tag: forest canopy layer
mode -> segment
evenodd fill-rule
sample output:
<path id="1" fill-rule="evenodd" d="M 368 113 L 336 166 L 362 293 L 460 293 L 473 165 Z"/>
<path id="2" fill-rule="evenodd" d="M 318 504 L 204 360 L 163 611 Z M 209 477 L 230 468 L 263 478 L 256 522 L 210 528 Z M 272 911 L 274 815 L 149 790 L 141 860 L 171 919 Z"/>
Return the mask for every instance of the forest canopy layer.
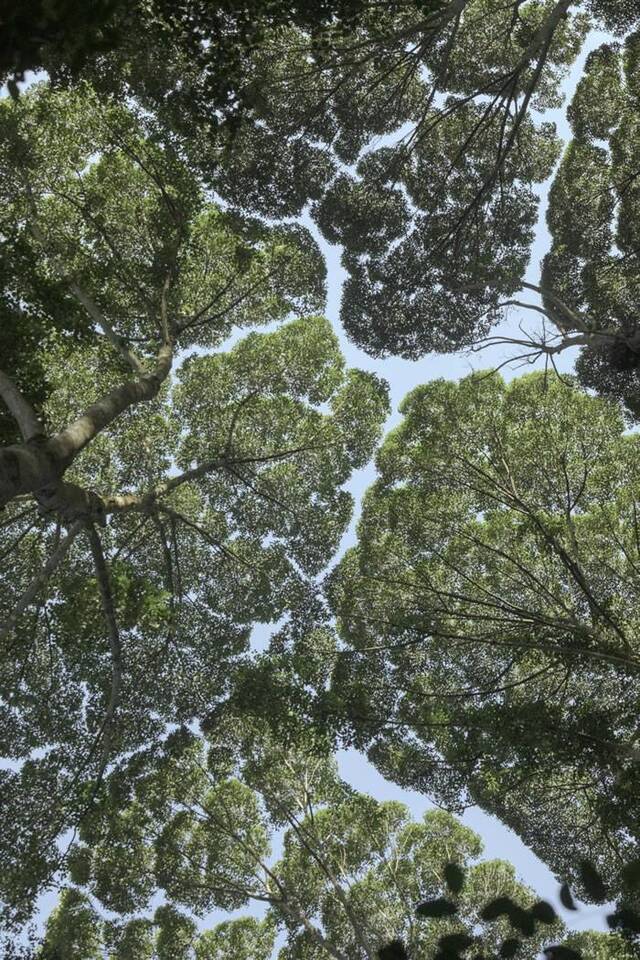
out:
<path id="1" fill-rule="evenodd" d="M 640 43 L 637 5 L 626 0 L 351 0 L 299 3 L 103 2 L 76 15 L 74 3 L 33 1 L 8 12 L 0 62 L 9 95 L 0 100 L 0 690 L 0 895 L 3 925 L 13 932 L 32 915 L 43 890 L 63 890 L 35 955 L 45 960 L 221 960 L 226 957 L 291 960 L 396 960 L 480 954 L 565 960 L 637 957 L 640 733 L 638 667 L 640 333 L 638 326 Z M 479 861 L 481 842 L 452 815 L 475 803 L 510 827 L 580 898 L 617 903 L 612 934 L 569 935 L 504 861 Z M 391 407 L 385 376 L 346 367 L 341 332 L 371 356 L 411 358 L 499 347 L 509 362 L 538 363 L 538 372 L 504 382 L 496 369 L 424 384 L 406 396 L 399 425 L 383 436 Z M 447 808 L 414 822 L 401 804 L 376 802 L 340 778 L 333 754 L 346 745 L 362 750 L 384 775 Z M 339 247 L 345 275 L 338 327 L 326 318 L 327 270 L 317 237 Z M 341 550 L 353 517 L 355 474 L 376 459 L 351 548 Z M 202 927 L 211 909 L 234 910 L 255 900 L 267 913 Z M 545 183 L 549 247 L 538 265 L 531 262 Z M 549 118 L 568 95 L 569 143 Z M 488 918 L 482 904 L 508 896 L 516 906 Z M 561 374 L 556 362 L 570 347 L 578 352 L 573 375 Z M 467 871 L 447 908 L 449 868 Z"/>

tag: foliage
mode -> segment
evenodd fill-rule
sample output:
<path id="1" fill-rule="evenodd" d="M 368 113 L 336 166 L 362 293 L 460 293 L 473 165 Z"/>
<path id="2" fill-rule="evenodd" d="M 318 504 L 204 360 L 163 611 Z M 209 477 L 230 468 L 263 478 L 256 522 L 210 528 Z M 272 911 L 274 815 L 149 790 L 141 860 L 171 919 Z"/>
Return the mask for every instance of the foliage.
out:
<path id="1" fill-rule="evenodd" d="M 252 625 L 285 619 L 313 593 L 313 579 L 331 558 L 349 521 L 352 501 L 343 484 L 370 458 L 387 411 L 386 385 L 371 375 L 345 369 L 335 336 L 319 313 L 324 299 L 324 266 L 309 233 L 297 225 L 273 226 L 227 211 L 208 200 L 200 179 L 148 118 L 121 104 L 100 102 L 88 87 L 62 93 L 39 85 L 17 100 L 0 102 L 3 262 L 10 302 L 26 319 L 26 328 L 47 331 L 33 360 L 46 373 L 41 417 L 8 373 L 0 373 L 0 391 L 21 440 L 0 450 L 0 504 L 6 505 L 0 528 L 2 747 L 12 766 L 1 771 L 3 803 L 0 849 L 2 895 L 16 909 L 24 910 L 65 857 L 56 840 L 94 808 L 105 770 L 121 756 L 161 736 L 166 726 L 205 715 L 227 696 L 250 643 Z M 269 324 L 271 330 L 238 340 L 238 329 Z"/>
<path id="2" fill-rule="evenodd" d="M 219 193 L 236 205 L 257 207 L 270 217 L 295 215 L 310 199 L 314 218 L 329 243 L 341 243 L 348 276 L 342 301 L 342 321 L 348 333 L 367 351 L 416 357 L 428 351 L 458 349 L 487 329 L 502 299 L 518 290 L 528 256 L 538 203 L 531 186 L 550 175 L 559 149 L 553 125 L 533 122 L 527 115 L 529 102 L 541 111 L 557 102 L 558 83 L 580 47 L 585 18 L 560 15 L 560 5 L 530 3 L 525 6 L 472 0 L 448 4 L 426 14 L 406 4 L 365 14 L 352 34 L 323 46 L 291 29 L 263 46 L 252 62 L 251 88 L 255 91 L 252 109 L 222 157 L 212 156 L 207 173 Z"/>
<path id="3" fill-rule="evenodd" d="M 608 960 L 612 958 L 630 960 L 638 955 L 640 928 L 640 914 L 628 909 L 607 915 L 608 926 L 623 933 L 604 934 L 590 931 L 570 935 L 561 943 L 548 945 L 543 952 L 546 960 Z M 503 917 L 507 918 L 515 935 L 507 937 L 500 946 L 497 957 L 506 959 L 521 956 L 528 940 L 538 940 L 538 925 L 557 926 L 557 914 L 550 902 L 539 900 L 527 909 L 507 895 L 501 895 L 486 902 L 479 914 L 484 921 L 494 922 Z M 461 955 L 473 946 L 469 938 L 444 935 L 438 942 L 436 960 L 461 960 Z M 416 912 L 419 917 L 443 916 L 455 911 L 455 904 L 451 899 L 439 898 L 419 905 Z M 585 861 L 579 866 L 586 888 L 596 887 L 605 890 L 602 879 L 593 865 Z M 378 952 L 379 960 L 387 960 L 385 953 L 389 954 L 388 960 L 403 960 L 407 955 L 403 941 L 395 941 Z M 453 874 L 455 883 L 448 877 L 449 891 L 458 893 L 466 881 L 464 870 L 452 863 L 447 866 Z M 564 884 L 560 892 L 561 903 L 568 909 L 577 910 L 568 886 Z M 639 860 L 631 864 L 634 880 L 633 886 L 638 886 Z M 595 900 L 605 899 L 596 894 Z"/>
<path id="4" fill-rule="evenodd" d="M 0 54 L 0 80 L 9 79 L 11 92 L 17 96 L 17 80 L 23 80 L 26 71 L 48 66 L 59 58 L 73 71 L 78 71 L 88 58 L 108 49 L 121 39 L 118 29 L 126 6 L 121 0 L 103 0 L 81 5 L 73 0 L 24 0 L 24 2 L 7 3 L 3 12 Z"/>
<path id="5" fill-rule="evenodd" d="M 0 893 L 18 921 L 58 870 L 68 865 L 73 881 L 50 919 L 42 955 L 172 958 L 268 957 L 278 929 L 288 936 L 279 960 L 464 950 L 478 934 L 504 957 L 541 915 L 506 864 L 475 864 L 462 885 L 455 869 L 478 855 L 477 839 L 444 813 L 414 825 L 400 805 L 377 803 L 344 787 L 324 753 L 334 729 L 368 751 L 382 771 L 453 806 L 477 801 L 513 826 L 554 869 L 594 901 L 617 895 L 619 928 L 637 896 L 616 871 L 637 845 L 637 437 L 624 435 L 620 409 L 555 378 L 526 378 L 509 388 L 489 377 L 423 387 L 405 401 L 405 420 L 378 455 L 380 478 L 367 497 L 358 542 L 329 581 L 340 637 L 329 628 L 317 584 L 349 523 L 353 501 L 344 486 L 373 453 L 388 407 L 386 386 L 374 376 L 345 369 L 336 338 L 323 317 L 325 266 L 309 230 L 290 220 L 306 210 L 329 242 L 341 245 L 347 278 L 342 305 L 344 328 L 369 353 L 413 356 L 477 345 L 518 298 L 533 239 L 540 184 L 550 176 L 560 153 L 555 128 L 540 115 L 561 103 L 561 85 L 594 18 L 624 36 L 637 24 L 637 7 L 623 1 L 441 0 L 182 3 L 34 3 L 10 6 L 0 47 L 0 76 L 10 78 L 12 98 L 0 102 L 0 355 L 0 577 L 0 739 L 10 764 L 1 771 Z M 637 412 L 636 183 L 638 36 L 592 53 L 569 112 L 574 135 L 552 187 L 548 219 L 554 241 L 535 292 L 555 334 L 516 341 L 530 359 L 580 345 L 580 380 Z M 266 921 L 235 920 L 199 935 L 193 921 L 214 906 L 235 910 L 253 897 L 270 905 Z M 483 918 L 480 892 L 523 900 L 518 909 Z M 253 627 L 279 623 L 267 652 L 249 654 Z M 15 81 L 39 66 L 55 81 L 18 95 Z M 320 727 L 297 755 L 300 718 Z M 286 829 L 282 858 L 271 863 L 270 840 Z M 578 864 L 594 854 L 604 887 Z M 621 941 L 583 941 L 596 956 Z M 147 908 L 158 889 L 167 899 L 150 918 Z M 67 831 L 80 831 L 82 845 L 66 850 Z M 418 924 L 406 907 L 424 897 Z M 95 904 L 126 918 L 106 921 Z M 268 327 L 239 340 L 241 328 Z"/>
<path id="6" fill-rule="evenodd" d="M 559 85 L 577 53 L 590 20 L 585 12 L 569 13 L 569 0 L 511 0 L 401 0 L 383 5 L 367 0 L 313 0 L 292 5 L 261 0 L 219 4 L 154 2 L 118 8 L 118 31 L 110 50 L 98 51 L 81 69 L 65 66 L 66 50 L 55 52 L 49 67 L 55 77 L 87 77 L 100 93 L 141 104 L 177 140 L 212 188 L 236 208 L 280 218 L 299 214 L 306 204 L 328 241 L 342 244 L 348 277 L 342 308 L 343 324 L 353 338 L 373 354 L 393 352 L 414 357 L 429 351 L 458 349 L 484 335 L 498 316 L 503 299 L 517 292 L 528 258 L 538 204 L 533 186 L 550 176 L 560 148 L 553 125 L 530 117 L 560 103 Z M 637 17 L 618 9 L 619 29 L 629 29 Z"/>
<path id="7" fill-rule="evenodd" d="M 404 422 L 389 435 L 377 457 L 378 479 L 365 496 L 357 546 L 348 552 L 329 581 L 329 591 L 347 649 L 337 655 L 331 694 L 320 694 L 327 710 L 388 778 L 460 807 L 473 802 L 498 815 L 560 876 L 572 878 L 587 897 L 575 865 L 592 858 L 615 896 L 621 893 L 619 864 L 633 855 L 639 833 L 636 787 L 640 755 L 637 740 L 637 631 L 638 587 L 637 494 L 638 436 L 624 433 L 621 413 L 615 404 L 590 397 L 570 382 L 536 373 L 505 385 L 499 377 L 476 374 L 457 384 L 439 380 L 413 391 L 403 403 Z"/>
<path id="8" fill-rule="evenodd" d="M 239 908 L 253 899 L 268 904 L 268 915 L 260 922 L 247 918 L 224 922 L 213 929 L 189 936 L 196 960 L 270 959 L 277 930 L 287 935 L 278 960 L 325 960 L 375 960 L 378 951 L 393 937 L 406 943 L 412 957 L 432 956 L 441 937 L 470 937 L 479 948 L 495 950 L 511 929 L 506 918 L 483 921 L 482 908 L 487 899 L 511 897 L 523 912 L 534 908 L 535 896 L 517 881 L 512 867 L 503 861 L 477 861 L 482 849 L 480 838 L 445 812 L 430 809 L 420 822 L 412 821 L 402 803 L 377 801 L 348 787 L 337 775 L 335 763 L 322 744 L 299 729 L 295 740 L 283 743 L 262 723 L 229 716 L 209 736 L 209 744 L 182 728 L 161 747 L 133 758 L 128 770 L 110 779 L 110 796 L 99 816 L 83 827 L 79 851 L 88 865 L 82 885 L 107 908 L 125 913 L 144 910 L 156 889 L 163 893 L 174 912 L 187 910 L 203 918 L 213 907 Z M 563 928 L 554 917 L 539 926 L 520 956 L 535 958 L 540 947 Z M 452 908 L 415 923 L 411 916 L 413 905 L 426 897 L 439 904 L 445 895 L 451 898 Z M 275 863 L 269 853 L 274 836 L 284 827 L 280 857 Z M 452 885 L 452 867 L 465 880 Z M 81 952 L 72 960 L 86 960 Z"/>
<path id="9" fill-rule="evenodd" d="M 543 278 L 572 310 L 573 317 L 564 318 L 565 327 L 580 334 L 585 345 L 576 368 L 583 382 L 604 395 L 624 400 L 634 417 L 640 413 L 638 370 L 640 363 L 640 343 L 637 327 L 637 212 L 640 195 L 637 186 L 636 163 L 638 136 L 638 101 L 640 70 L 640 35 L 631 34 L 624 46 L 605 44 L 591 54 L 569 111 L 573 134 L 551 192 L 548 222 L 554 244 L 543 265 Z"/>
<path id="10" fill-rule="evenodd" d="M 292 5 L 261 0 L 217 4 L 153 2 L 95 8 L 91 16 L 110 25 L 90 57 L 58 43 L 61 33 L 44 43 L 40 57 L 57 81 L 87 77 L 101 94 L 140 104 L 184 150 L 210 187 L 236 208 L 281 219 L 300 213 L 306 204 L 327 240 L 341 244 L 348 276 L 342 304 L 342 324 L 368 352 L 416 357 L 432 350 L 449 351 L 481 343 L 511 306 L 531 308 L 553 322 L 552 330 L 517 341 L 534 355 L 550 356 L 577 343 L 584 345 L 584 380 L 618 396 L 635 389 L 633 325 L 628 302 L 614 323 L 603 315 L 602 302 L 590 303 L 585 316 L 575 308 L 575 277 L 586 251 L 584 229 L 561 228 L 555 206 L 571 212 L 586 205 L 576 191 L 602 189 L 602 146 L 586 143 L 581 112 L 613 118 L 610 125 L 623 132 L 633 126 L 636 6 L 625 0 L 595 0 L 572 6 L 568 1 L 402 0 L 382 6 L 369 0 L 313 0 Z M 560 146 L 553 126 L 538 115 L 562 102 L 561 84 L 590 26 L 596 24 L 628 37 L 624 56 L 610 45 L 591 58 L 571 112 L 576 136 L 555 184 L 551 218 L 555 241 L 539 286 L 533 285 L 542 305 L 516 300 L 531 249 L 538 204 L 535 187 L 553 172 Z M 633 138 L 614 134 L 621 142 L 603 199 L 577 218 L 601 218 L 612 190 L 631 198 Z M 42 15 L 62 24 L 70 13 L 63 2 Z M 73 32 L 75 46 L 94 43 L 82 22 Z M 620 60 L 625 59 L 629 92 L 620 91 Z M 13 31 L 19 48 L 25 24 L 17 13 Z M 632 222 L 628 200 L 620 216 Z"/>

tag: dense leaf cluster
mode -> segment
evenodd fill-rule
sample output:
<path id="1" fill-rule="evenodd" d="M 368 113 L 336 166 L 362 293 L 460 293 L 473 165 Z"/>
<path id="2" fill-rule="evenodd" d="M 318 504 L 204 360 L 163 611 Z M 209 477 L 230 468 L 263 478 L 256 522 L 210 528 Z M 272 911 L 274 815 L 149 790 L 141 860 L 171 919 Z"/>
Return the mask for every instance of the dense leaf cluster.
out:
<path id="1" fill-rule="evenodd" d="M 440 380 L 417 389 L 404 401 L 402 424 L 387 437 L 377 457 L 379 478 L 365 496 L 357 546 L 348 552 L 330 579 L 330 593 L 347 649 L 337 659 L 328 707 L 386 775 L 402 784 L 437 794 L 446 804 L 478 803 L 514 828 L 559 875 L 570 876 L 578 860 L 593 858 L 612 883 L 637 843 L 640 826 L 637 818 L 638 592 L 637 487 L 638 437 L 627 433 L 618 406 L 586 395 L 574 384 L 538 373 L 504 384 L 498 377 L 476 374 L 456 384 Z"/>

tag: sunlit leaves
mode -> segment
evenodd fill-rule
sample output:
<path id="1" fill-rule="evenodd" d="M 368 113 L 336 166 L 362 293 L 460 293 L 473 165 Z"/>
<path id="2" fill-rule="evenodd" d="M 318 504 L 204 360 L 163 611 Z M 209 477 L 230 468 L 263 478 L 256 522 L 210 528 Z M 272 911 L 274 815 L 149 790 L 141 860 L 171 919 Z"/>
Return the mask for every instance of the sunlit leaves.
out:
<path id="1" fill-rule="evenodd" d="M 505 387 L 496 376 L 475 375 L 457 385 L 442 381 L 417 389 L 404 403 L 405 420 L 386 440 L 378 456 L 379 479 L 366 495 L 357 548 L 349 552 L 327 584 L 349 649 L 336 659 L 332 694 L 327 703 L 358 746 L 365 746 L 384 774 L 455 804 L 468 802 L 469 795 L 495 811 L 564 874 L 598 850 L 598 866 L 607 880 L 613 878 L 612 844 L 627 858 L 639 825 L 626 783 L 633 770 L 636 593 L 635 486 L 636 437 L 625 434 L 619 409 L 553 377 L 527 376 Z M 610 770 L 611 787 L 601 786 L 602 770 Z M 587 842 L 578 831 L 578 823 L 590 834 Z M 569 785 L 580 781 L 580 793 Z"/>
<path id="2" fill-rule="evenodd" d="M 119 391 L 140 388 L 140 376 L 154 383 L 154 398 L 128 406 L 95 435 L 72 464 L 59 464 L 66 485 L 55 490 L 66 506 L 63 516 L 47 501 L 46 516 L 9 515 L 0 535 L 4 583 L 0 612 L 9 618 L 26 591 L 35 590 L 8 641 L 1 685 L 10 693 L 2 712 L 7 754 L 27 763 L 6 775 L 7 825 L 3 830 L 4 895 L 10 900 L 28 900 L 53 867 L 54 854 L 42 856 L 27 838 L 30 823 L 45 844 L 52 842 L 37 812 L 43 793 L 51 797 L 50 831 L 54 836 L 95 809 L 105 763 L 166 735 L 167 724 L 184 724 L 208 715 L 231 693 L 233 672 L 249 647 L 252 625 L 296 618 L 317 588 L 308 581 L 328 563 L 350 520 L 353 498 L 343 489 L 352 471 L 368 462 L 388 411 L 387 386 L 369 374 L 347 371 L 329 323 L 316 315 L 324 300 L 324 265 L 309 232 L 298 225 L 272 226 L 221 208 L 209 199 L 203 182 L 171 136 L 135 104 L 103 100 L 82 84 L 61 92 L 42 85 L 1 109 L 2 231 L 6 248 L 7 312 L 24 311 L 29 342 L 38 340 L 36 366 L 18 370 L 20 385 L 42 407 L 47 431 L 62 431 L 92 404 L 105 411 Z M 70 508 L 85 512 L 93 504 L 101 523 L 113 619 L 122 656 L 116 666 L 112 630 L 104 617 L 102 580 L 97 577 L 87 534 L 82 529 L 57 570 L 47 577 L 40 572 L 61 542 Z M 115 838 L 102 859 L 103 876 L 122 855 L 132 909 L 145 899 L 134 870 L 143 866 L 148 847 L 122 852 Z M 247 337 L 226 353 L 206 353 L 245 327 L 271 325 L 271 333 Z M 173 373 L 158 382 L 157 351 L 173 351 Z M 94 408 L 83 424 L 96 422 Z"/>
<path id="3" fill-rule="evenodd" d="M 328 946 L 342 957 L 365 959 L 378 954 L 392 957 L 406 943 L 412 955 L 445 956 L 471 942 L 494 951 L 505 936 L 506 923 L 485 922 L 480 912 L 486 897 L 502 897 L 520 917 L 539 908 L 532 893 L 518 883 L 511 867 L 501 861 L 476 862 L 482 847 L 479 837 L 446 812 L 430 809 L 420 821 L 413 821 L 403 803 L 377 801 L 348 787 L 339 777 L 334 759 L 314 733 L 302 724 L 285 744 L 265 721 L 222 712 L 204 742 L 186 730 L 176 731 L 161 750 L 132 757 L 128 767 L 110 777 L 109 798 L 84 834 L 86 846 L 74 852 L 74 877 L 103 906 L 121 913 L 142 912 L 142 916 L 107 923 L 104 934 L 118 960 L 125 957 L 128 943 L 136 960 L 147 960 L 153 943 L 153 957 L 178 956 L 193 948 L 197 960 L 225 960 L 231 952 L 241 960 L 271 960 L 276 931 L 287 932 L 280 960 L 321 959 Z M 204 918 L 213 908 L 234 909 L 256 900 L 269 904 L 266 920 L 234 919 L 197 934 L 192 917 Z M 164 896 L 166 903 L 150 918 L 149 904 L 133 903 L 138 882 L 127 870 L 123 878 L 110 862 L 110 852 L 118 846 L 137 868 L 150 894 Z M 271 857 L 270 841 L 284 827 L 279 859 Z M 542 932 L 533 940 L 532 951 L 549 941 Z M 456 886 L 455 905 L 450 899 L 450 885 Z M 410 915 L 418 902 L 418 923 Z"/>
<path id="4" fill-rule="evenodd" d="M 211 930 L 207 930 L 199 936 L 195 951 L 196 960 L 227 960 L 230 956 L 242 960 L 270 960 L 275 936 L 275 928 L 271 919 L 261 922 L 249 917 L 222 922 Z"/>
<path id="5" fill-rule="evenodd" d="M 102 960 L 100 922 L 87 897 L 74 888 L 67 888 L 62 893 L 58 904 L 47 920 L 43 945 L 43 960 L 47 958 L 65 957 L 71 960 Z"/>

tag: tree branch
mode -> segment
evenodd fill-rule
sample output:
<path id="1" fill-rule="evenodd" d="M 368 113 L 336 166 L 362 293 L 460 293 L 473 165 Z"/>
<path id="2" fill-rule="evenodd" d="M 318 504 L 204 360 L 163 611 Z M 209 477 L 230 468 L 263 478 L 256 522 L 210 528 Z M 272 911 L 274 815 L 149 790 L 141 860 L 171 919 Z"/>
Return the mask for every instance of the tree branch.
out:
<path id="1" fill-rule="evenodd" d="M 170 373 L 173 358 L 171 345 L 167 344 L 162 346 L 158 353 L 156 365 L 152 372 L 144 374 L 137 379 L 128 381 L 115 388 L 104 397 L 89 407 L 78 419 L 52 438 L 47 445 L 47 450 L 65 468 L 69 466 L 77 456 L 94 438 L 100 432 L 131 406 L 154 399 L 164 381 Z"/>
<path id="2" fill-rule="evenodd" d="M 103 721 L 96 739 L 96 743 L 104 736 L 99 773 L 94 793 L 102 779 L 107 762 L 111 743 L 111 728 L 119 700 L 122 681 L 122 665 L 121 646 L 116 617 L 110 578 L 100 538 L 94 525 L 90 524 L 87 528 L 104 613 L 108 631 L 111 654 L 112 677 L 110 697 Z"/>
<path id="3" fill-rule="evenodd" d="M 76 281 L 67 281 L 72 294 L 87 311 L 89 315 L 99 327 L 105 335 L 121 354 L 134 371 L 139 372 L 143 369 L 140 361 L 127 345 L 125 341 L 116 334 L 109 321 L 87 292 Z M 44 234 L 36 220 L 37 212 L 30 185 L 26 183 L 26 188 L 31 204 L 34 216 L 29 225 L 33 235 L 39 243 L 47 249 L 48 245 Z M 64 267 L 60 265 L 58 258 L 54 253 L 53 259 L 62 276 L 66 280 Z"/>
<path id="4" fill-rule="evenodd" d="M 46 562 L 40 571 L 32 581 L 18 601 L 5 623 L 0 629 L 0 642 L 4 640 L 15 626 L 19 618 L 35 598 L 39 590 L 46 582 L 64 558 L 76 537 L 84 525 L 84 520 L 77 520 L 70 528 L 66 536 L 60 543 Z"/>
<path id="5" fill-rule="evenodd" d="M 6 405 L 13 418 L 17 423 L 24 441 L 26 442 L 44 435 L 43 427 L 32 407 L 11 378 L 0 369 L 0 396 Z"/>
<path id="6" fill-rule="evenodd" d="M 131 368 L 137 373 L 141 373 L 143 369 L 142 363 L 128 345 L 125 340 L 116 333 L 108 319 L 87 292 L 76 281 L 69 284 L 70 291 L 87 312 Z"/>

